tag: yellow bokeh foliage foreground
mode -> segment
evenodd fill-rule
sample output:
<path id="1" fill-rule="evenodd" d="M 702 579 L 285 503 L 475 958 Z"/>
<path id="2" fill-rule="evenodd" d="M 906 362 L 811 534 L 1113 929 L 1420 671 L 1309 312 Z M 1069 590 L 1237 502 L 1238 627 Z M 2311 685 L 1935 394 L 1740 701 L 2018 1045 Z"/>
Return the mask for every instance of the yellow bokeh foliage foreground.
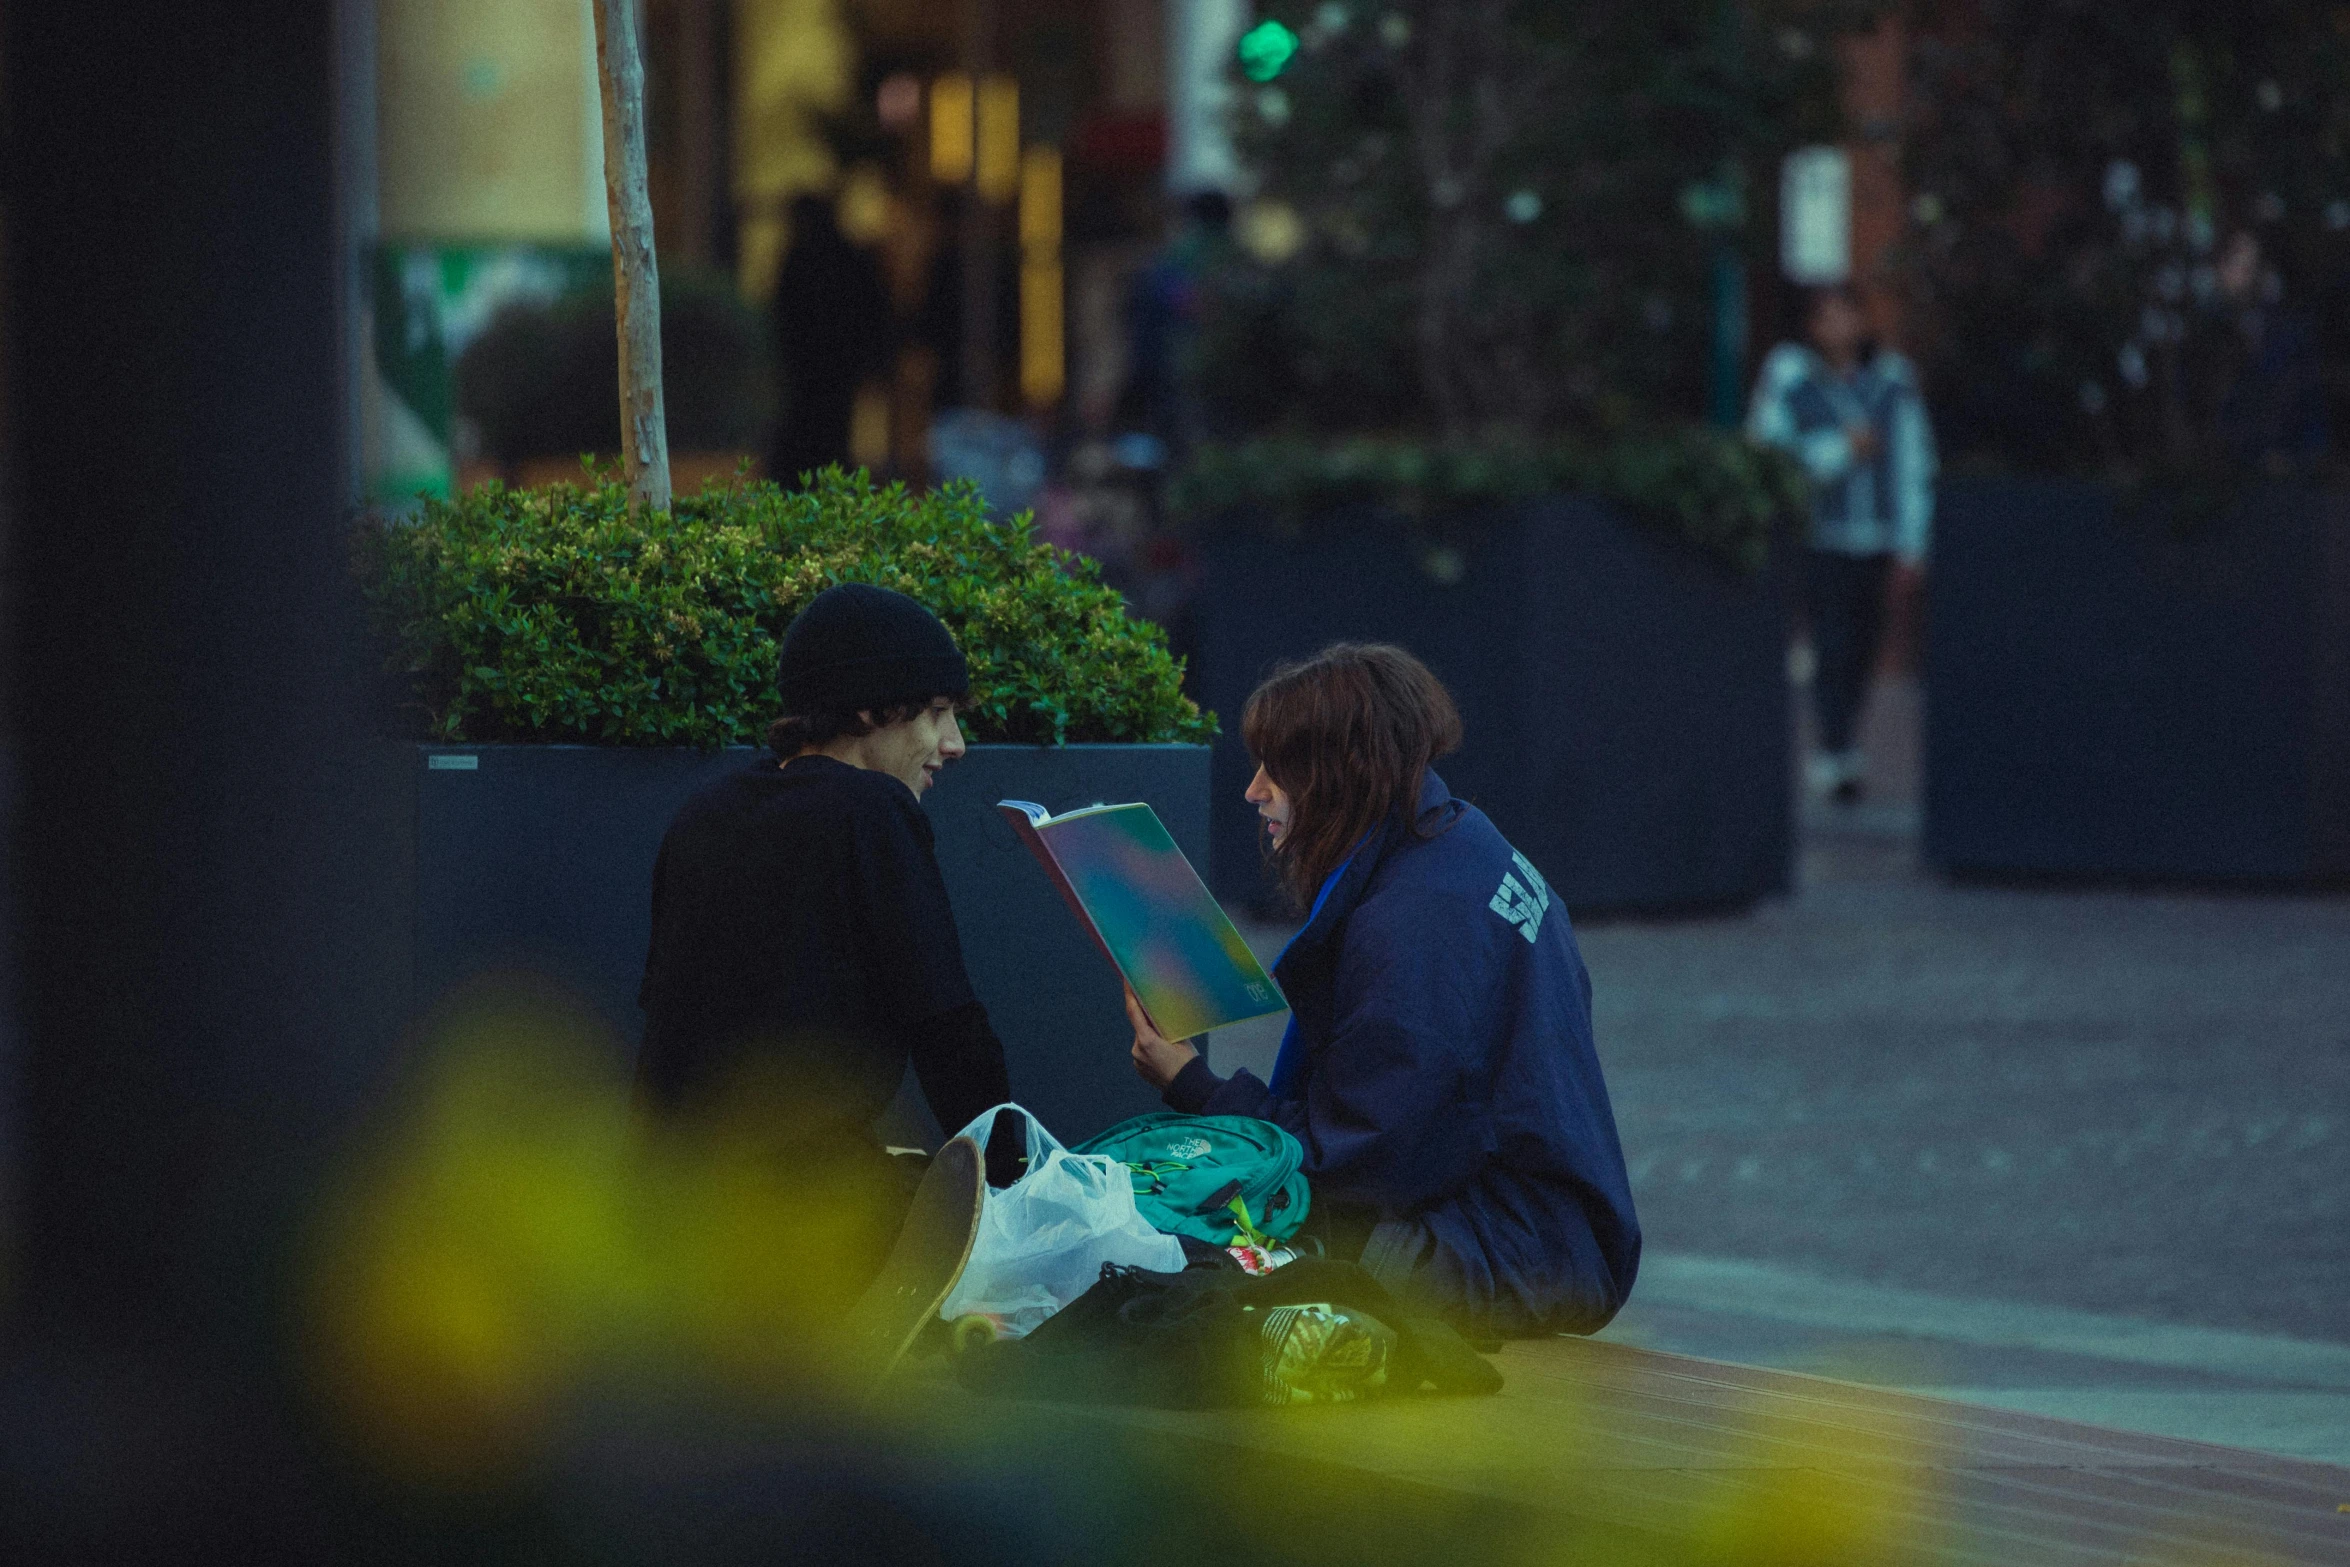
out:
<path id="1" fill-rule="evenodd" d="M 620 1051 L 595 1021 L 530 982 L 476 988 L 423 1029 L 415 1074 L 351 1157 L 318 1213 L 308 1273 L 308 1361 L 317 1392 L 356 1451 L 385 1473 L 428 1484 L 490 1490 L 522 1477 L 591 1419 L 661 1406 L 800 1425 L 924 1460 L 927 1474 L 981 1476 L 1045 1505 L 1038 1476 L 1056 1474 L 1103 1513 L 1166 1541 L 1283 1542 L 1273 1556 L 1233 1551 L 1230 1561 L 1491 1561 L 1526 1567 L 1605 1561 L 1613 1567 L 1881 1567 L 1944 1558 L 1970 1534 L 1949 1451 L 1898 1396 L 1762 1388 L 1738 1395 L 1727 1420 L 1677 1418 L 1594 1361 L 1589 1375 L 1505 1349 L 1498 1398 L 1401 1397 L 1344 1407 L 1179 1413 L 991 1403 L 954 1394 L 933 1362 L 871 1405 L 837 1325 L 886 1238 L 887 1220 L 847 1182 L 820 1185 L 778 1150 L 806 1112 L 806 1084 L 749 1083 L 691 1129 L 652 1133 L 632 1115 Z M 2169 1540 L 2146 1542 L 2150 1562 L 2253 1563 L 2184 1521 Z"/>
<path id="2" fill-rule="evenodd" d="M 749 1085 L 693 1130 L 654 1134 L 633 1118 L 617 1053 L 592 1022 L 528 985 L 475 991 L 430 1027 L 421 1072 L 357 1155 L 322 1211 L 311 1277 L 312 1362 L 321 1393 L 361 1446 L 394 1468 L 491 1478 L 530 1458 L 569 1401 L 585 1396 L 677 1393 L 763 1403 L 789 1397 L 839 1403 L 837 1321 L 870 1252 L 877 1221 L 844 1185 L 827 1190 L 770 1156 L 777 1129 L 794 1123 L 783 1085 Z"/>

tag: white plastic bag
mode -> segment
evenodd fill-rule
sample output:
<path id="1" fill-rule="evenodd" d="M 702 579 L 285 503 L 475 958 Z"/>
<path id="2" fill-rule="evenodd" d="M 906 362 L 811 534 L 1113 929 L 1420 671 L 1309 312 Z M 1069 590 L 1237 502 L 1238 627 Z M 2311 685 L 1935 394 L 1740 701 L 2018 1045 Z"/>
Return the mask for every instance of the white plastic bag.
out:
<path id="1" fill-rule="evenodd" d="M 1021 1106 L 1006 1103 L 982 1114 L 961 1132 L 985 1151 L 997 1116 L 1009 1113 L 1027 1122 L 1027 1172 L 1011 1187 L 985 1192 L 977 1235 L 967 1266 L 939 1312 L 947 1320 L 980 1313 L 998 1319 L 1003 1336 L 1022 1336 L 1097 1283 L 1103 1263 L 1129 1264 L 1157 1271 L 1179 1271 L 1184 1265 L 1183 1249 L 1174 1237 L 1155 1230 L 1138 1212 L 1128 1168 L 1106 1155 L 1072 1155 Z"/>

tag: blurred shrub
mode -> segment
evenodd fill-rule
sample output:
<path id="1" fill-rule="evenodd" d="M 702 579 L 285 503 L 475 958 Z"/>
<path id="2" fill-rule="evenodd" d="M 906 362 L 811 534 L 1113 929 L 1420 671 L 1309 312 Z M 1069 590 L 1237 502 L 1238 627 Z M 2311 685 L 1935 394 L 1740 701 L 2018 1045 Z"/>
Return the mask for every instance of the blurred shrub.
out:
<path id="1" fill-rule="evenodd" d="M 1913 198 L 1900 258 L 1945 453 L 1962 465 L 2103 473 L 2128 481 L 2154 479 L 2194 510 L 2216 510 L 2247 470 L 2274 475 L 2314 467 L 2350 406 L 2350 89 L 2350 31 L 2338 6 L 2255 0 L 2224 6 L 2165 0 L 2124 7 L 1981 0 L 1962 13 L 1921 18 L 1913 46 L 1905 177 Z"/>
<path id="2" fill-rule="evenodd" d="M 1207 741 L 1216 723 L 1181 692 L 1181 669 L 1158 627 L 1131 617 L 1091 563 L 1036 540 L 1026 515 L 994 523 L 976 489 L 959 483 L 922 496 L 830 468 L 802 493 L 764 483 L 708 488 L 665 511 L 632 510 L 616 477 L 526 491 L 489 483 L 453 501 L 429 501 L 414 519 L 373 519 L 359 531 L 355 559 L 414 736 L 443 741 L 717 746 L 761 742 L 777 707 L 772 684 L 781 631 L 818 591 L 851 580 L 903 590 L 941 615 L 971 664 L 966 726 L 973 740 L 1040 743 Z"/>
<path id="3" fill-rule="evenodd" d="M 1276 437 L 1200 449 L 1177 481 L 1171 500 L 1180 515 L 1207 524 L 1244 514 L 1293 522 L 1349 504 L 1384 504 L 1422 517 L 1504 504 L 1544 494 L 1579 493 L 1610 501 L 1641 523 L 1675 533 L 1741 571 L 1762 569 L 1776 523 L 1800 514 L 1805 494 L 1803 474 L 1783 453 L 1755 447 L 1728 433 L 1691 426 L 1603 443 L 1445 443 L 1365 436 L 1329 441 L 1300 437 Z"/>
<path id="4" fill-rule="evenodd" d="M 460 357 L 455 371 L 457 415 L 473 426 L 483 456 L 503 466 L 529 458 L 608 454 L 620 450 L 617 332 L 613 291 L 608 281 L 545 303 L 518 303 L 502 309 Z M 670 448 L 678 452 L 758 450 L 774 414 L 775 392 L 761 319 L 722 276 L 670 269 L 662 274 L 660 291 L 664 398 Z"/>

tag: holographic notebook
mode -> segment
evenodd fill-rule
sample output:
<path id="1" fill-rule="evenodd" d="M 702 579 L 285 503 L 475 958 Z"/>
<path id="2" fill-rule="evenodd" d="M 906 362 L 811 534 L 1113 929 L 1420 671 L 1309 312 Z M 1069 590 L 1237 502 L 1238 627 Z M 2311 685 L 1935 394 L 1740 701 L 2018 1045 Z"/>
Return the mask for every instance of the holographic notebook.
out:
<path id="1" fill-rule="evenodd" d="M 1223 1025 L 1286 1010 L 1285 1000 L 1148 804 L 1098 805 L 1056 816 L 1030 802 L 1006 800 L 998 808 L 1046 870 L 1165 1038 L 1186 1039 Z"/>

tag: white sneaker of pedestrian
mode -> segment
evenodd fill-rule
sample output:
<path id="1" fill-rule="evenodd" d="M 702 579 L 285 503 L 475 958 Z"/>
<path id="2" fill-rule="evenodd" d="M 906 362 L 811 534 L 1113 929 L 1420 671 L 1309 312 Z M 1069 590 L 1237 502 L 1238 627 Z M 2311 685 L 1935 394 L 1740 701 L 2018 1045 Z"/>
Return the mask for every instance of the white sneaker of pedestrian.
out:
<path id="1" fill-rule="evenodd" d="M 1806 764 L 1806 782 L 1812 792 L 1821 795 L 1829 794 L 1843 782 L 1845 775 L 1845 760 L 1847 753 L 1817 751 L 1808 756 Z"/>

